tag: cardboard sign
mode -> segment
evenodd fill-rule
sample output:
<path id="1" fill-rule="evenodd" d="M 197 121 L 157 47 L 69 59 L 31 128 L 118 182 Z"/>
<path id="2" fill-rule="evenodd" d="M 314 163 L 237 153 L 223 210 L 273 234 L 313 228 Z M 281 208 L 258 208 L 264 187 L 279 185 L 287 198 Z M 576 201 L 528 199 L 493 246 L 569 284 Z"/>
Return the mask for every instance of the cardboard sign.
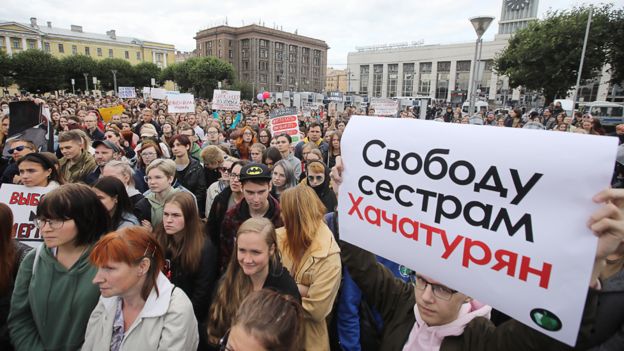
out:
<path id="1" fill-rule="evenodd" d="M 292 140 L 292 144 L 295 144 L 299 142 L 301 138 L 300 135 L 298 118 L 296 114 L 297 108 L 284 108 L 282 109 L 278 109 L 271 112 L 270 127 L 271 136 L 276 137 L 285 133 L 289 135 Z"/>
<path id="2" fill-rule="evenodd" d="M 212 107 L 213 110 L 240 111 L 240 91 L 218 90 L 214 90 L 213 96 Z"/>
<path id="3" fill-rule="evenodd" d="M 28 187 L 21 185 L 7 184 L 3 184 L 0 193 L 0 202 L 7 204 L 10 208 L 14 217 L 14 230 L 16 239 L 34 247 L 40 246 L 43 240 L 38 230 L 35 226 L 33 222 L 36 216 L 37 206 L 43 197 L 51 189 L 42 187 Z"/>
<path id="4" fill-rule="evenodd" d="M 595 254 L 597 239 L 586 226 L 589 216 L 599 207 L 590 200 L 595 194 L 609 186 L 617 148 L 617 138 L 545 131 L 463 125 L 411 119 L 376 118 L 353 116 L 341 141 L 345 170 L 339 197 L 340 227 L 341 238 L 379 255 L 402 264 L 502 311 L 528 326 L 570 345 L 575 343 L 580 324 Z M 555 157 L 542 150 L 567 150 Z"/>
<path id="5" fill-rule="evenodd" d="M 151 93 L 151 88 L 149 87 L 143 87 L 142 92 L 143 96 L 145 97 L 149 97 Z"/>
<path id="6" fill-rule="evenodd" d="M 118 97 L 121 98 L 136 98 L 136 92 L 134 87 L 118 87 Z"/>
<path id="7" fill-rule="evenodd" d="M 107 123 L 111 121 L 113 115 L 121 115 L 125 110 L 125 109 L 122 104 L 117 106 L 105 108 L 99 108 L 98 111 L 99 111 L 101 115 L 103 120 Z"/>
<path id="8" fill-rule="evenodd" d="M 382 116 L 394 116 L 397 114 L 399 107 L 399 102 L 391 99 L 381 98 L 371 98 L 371 106 L 375 111 L 375 115 Z"/>
<path id="9" fill-rule="evenodd" d="M 193 94 L 172 94 L 167 96 L 168 106 L 168 113 L 182 113 L 195 112 L 195 102 Z"/>
<path id="10" fill-rule="evenodd" d="M 167 90 L 163 88 L 152 88 L 150 92 L 150 96 L 154 99 L 165 99 L 167 96 Z"/>

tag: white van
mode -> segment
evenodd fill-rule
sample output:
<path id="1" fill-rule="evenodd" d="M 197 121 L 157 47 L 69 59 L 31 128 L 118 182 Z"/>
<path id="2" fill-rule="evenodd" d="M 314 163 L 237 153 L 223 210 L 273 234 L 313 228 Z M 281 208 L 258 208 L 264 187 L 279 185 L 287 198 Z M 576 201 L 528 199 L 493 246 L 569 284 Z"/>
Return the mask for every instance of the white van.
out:
<path id="1" fill-rule="evenodd" d="M 624 106 L 619 104 L 610 102 L 602 101 L 596 101 L 585 104 L 583 108 L 583 114 L 589 113 L 595 118 L 599 119 L 603 126 L 614 126 L 619 124 L 624 123 Z"/>
<path id="2" fill-rule="evenodd" d="M 469 113 L 470 103 L 471 102 L 467 101 L 463 103 L 462 107 L 462 111 L 464 114 L 468 114 L 470 115 L 474 114 L 478 111 L 484 110 L 484 113 L 488 111 L 489 107 L 488 103 L 483 101 L 475 101 L 475 110 Z"/>

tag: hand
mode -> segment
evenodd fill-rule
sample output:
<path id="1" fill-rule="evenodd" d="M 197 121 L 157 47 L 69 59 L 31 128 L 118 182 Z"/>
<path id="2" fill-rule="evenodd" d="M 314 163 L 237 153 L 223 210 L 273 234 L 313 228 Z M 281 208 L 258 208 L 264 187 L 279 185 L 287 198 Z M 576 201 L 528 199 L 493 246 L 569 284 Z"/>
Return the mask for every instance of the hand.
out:
<path id="1" fill-rule="evenodd" d="M 330 174 L 331 179 L 332 183 L 333 189 L 337 197 L 338 197 L 339 192 L 339 188 L 342 182 L 342 174 L 344 170 L 344 168 L 341 156 L 337 156 L 335 162 L 336 162 L 334 167 L 332 167 Z"/>
<path id="2" fill-rule="evenodd" d="M 146 220 L 142 220 L 141 222 L 141 226 L 142 226 L 147 229 L 151 232 L 153 231 L 153 228 L 150 222 Z"/>
<path id="3" fill-rule="evenodd" d="M 624 189 L 607 189 L 594 196 L 593 201 L 597 203 L 604 203 L 604 206 L 593 213 L 588 222 L 588 226 L 599 238 L 598 248 L 596 254 L 596 259 L 605 259 L 608 255 L 613 254 L 624 241 Z"/>
<path id="4" fill-rule="evenodd" d="M 308 297 L 308 293 L 309 287 L 301 284 L 297 284 L 298 289 L 302 298 L 307 297 Z"/>

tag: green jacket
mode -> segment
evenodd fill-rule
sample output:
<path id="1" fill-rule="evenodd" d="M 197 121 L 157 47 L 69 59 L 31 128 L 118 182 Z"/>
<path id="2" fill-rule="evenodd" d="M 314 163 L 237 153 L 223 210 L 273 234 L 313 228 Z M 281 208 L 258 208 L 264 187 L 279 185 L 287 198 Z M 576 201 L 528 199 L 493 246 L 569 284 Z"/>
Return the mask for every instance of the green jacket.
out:
<path id="1" fill-rule="evenodd" d="M 47 247 L 42 248 L 35 272 L 33 276 L 33 266 L 36 250 L 32 250 L 25 258 L 20 266 L 16 280 L 12 300 L 8 323 L 11 339 L 17 351 L 27 350 L 78 350 L 82 346 L 87 325 L 91 312 L 97 304 L 100 295 L 98 287 L 92 283 L 97 270 L 89 262 L 88 258 L 90 250 L 86 251 L 72 267 L 68 270 L 58 262 Z"/>
<path id="2" fill-rule="evenodd" d="M 60 172 L 67 183 L 84 182 L 88 175 L 92 173 L 97 167 L 94 157 L 87 151 L 83 151 L 81 155 L 78 158 L 76 162 L 72 164 L 64 157 L 59 160 L 60 168 Z"/>
<path id="3" fill-rule="evenodd" d="M 369 303 L 380 313 L 383 320 L 384 326 L 381 337 L 381 351 L 401 351 L 407 341 L 415 320 L 414 310 L 415 296 L 413 286 L 397 278 L 392 273 L 376 260 L 374 255 L 358 247 L 345 242 L 340 242 L 343 263 Z M 507 321 L 497 327 L 488 319 L 481 317 L 477 317 L 467 324 L 462 335 L 450 337 L 445 337 L 439 351 L 543 351 L 576 350 L 514 320 Z M 581 345 L 590 335 L 597 308 L 597 295 L 594 289 L 590 289 L 583 317 L 579 338 L 577 345 Z M 578 350 L 587 349 L 582 346 L 578 346 Z"/>

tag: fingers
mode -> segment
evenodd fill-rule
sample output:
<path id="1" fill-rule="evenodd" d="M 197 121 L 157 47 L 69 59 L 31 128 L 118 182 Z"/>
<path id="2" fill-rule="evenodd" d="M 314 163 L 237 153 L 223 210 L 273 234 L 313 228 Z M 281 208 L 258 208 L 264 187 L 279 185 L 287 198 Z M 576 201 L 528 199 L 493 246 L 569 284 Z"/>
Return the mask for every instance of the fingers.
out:
<path id="1" fill-rule="evenodd" d="M 624 189 L 615 189 L 609 188 L 611 189 L 606 189 L 600 192 L 594 196 L 592 200 L 597 203 L 606 202 L 610 201 L 618 204 L 618 207 L 621 207 L 621 204 L 624 203 Z"/>
<path id="2" fill-rule="evenodd" d="M 591 227 L 595 223 L 605 218 L 610 218 L 618 220 L 622 220 L 622 213 L 620 209 L 616 205 L 612 203 L 608 203 L 594 212 L 590 217 L 587 225 Z"/>

